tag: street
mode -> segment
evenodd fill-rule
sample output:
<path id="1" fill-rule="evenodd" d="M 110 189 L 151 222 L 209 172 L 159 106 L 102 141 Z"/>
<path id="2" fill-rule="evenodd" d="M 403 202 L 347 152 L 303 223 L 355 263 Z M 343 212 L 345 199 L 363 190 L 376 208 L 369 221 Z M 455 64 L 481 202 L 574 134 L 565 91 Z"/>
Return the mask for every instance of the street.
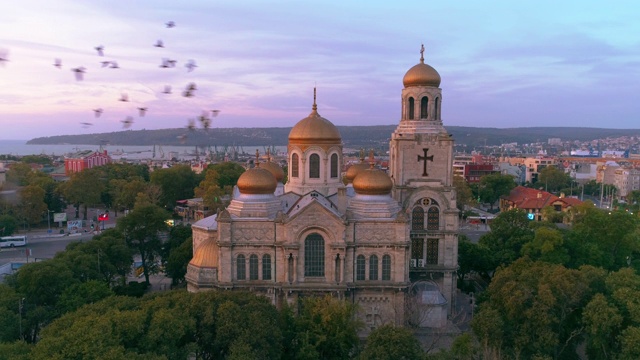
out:
<path id="1" fill-rule="evenodd" d="M 64 250 L 69 243 L 79 241 L 86 241 L 92 238 L 94 235 L 90 233 L 83 233 L 83 234 L 68 236 L 63 236 L 55 235 L 51 237 L 38 237 L 34 238 L 28 237 L 27 246 L 23 247 L 5 248 L 0 249 L 0 265 L 1 265 L 11 262 L 27 262 L 26 249 L 30 249 L 31 253 L 28 260 L 30 262 L 53 258 L 56 253 Z"/>

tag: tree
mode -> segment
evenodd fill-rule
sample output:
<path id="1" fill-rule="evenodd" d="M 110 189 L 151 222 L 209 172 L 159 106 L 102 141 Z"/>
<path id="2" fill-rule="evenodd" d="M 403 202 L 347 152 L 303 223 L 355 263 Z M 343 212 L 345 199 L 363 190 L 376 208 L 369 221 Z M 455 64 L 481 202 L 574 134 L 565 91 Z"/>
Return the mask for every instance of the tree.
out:
<path id="1" fill-rule="evenodd" d="M 530 226 L 531 221 L 527 219 L 527 215 L 523 210 L 513 209 L 508 211 L 501 213 L 492 221 L 491 227 L 491 231 L 481 236 L 479 244 L 487 248 L 493 255 L 494 262 L 493 269 L 500 265 L 506 266 L 520 257 L 521 251 L 523 246 L 534 239 L 534 233 Z"/>
<path id="2" fill-rule="evenodd" d="M 151 173 L 151 183 L 158 185 L 162 190 L 162 201 L 161 205 L 169 209 L 173 209 L 177 201 L 180 200 L 193 198 L 194 194 L 193 190 L 197 186 L 200 181 L 200 177 L 192 171 L 191 167 L 187 165 L 177 165 L 167 169 L 158 169 Z"/>
<path id="3" fill-rule="evenodd" d="M 103 179 L 100 176 L 99 168 L 94 168 L 90 169 L 86 169 L 72 174 L 69 180 L 61 185 L 61 192 L 68 201 L 76 205 L 76 215 L 78 211 L 77 207 L 82 204 L 84 208 L 83 215 L 83 219 L 87 221 L 87 205 L 100 203 L 101 199 L 101 195 L 106 186 Z"/>
<path id="4" fill-rule="evenodd" d="M 528 256 L 532 259 L 558 264 L 564 264 L 568 262 L 570 258 L 567 248 L 564 245 L 564 239 L 562 233 L 556 228 L 544 227 L 540 227 L 535 230 L 535 234 L 533 240 L 523 245 L 522 250 L 522 254 Z"/>
<path id="5" fill-rule="evenodd" d="M 22 188 L 20 192 L 20 197 L 19 212 L 23 221 L 30 225 L 36 225 L 42 221 L 47 211 L 47 206 L 44 201 L 45 191 L 41 188 L 33 185 L 29 185 Z"/>
<path id="6" fill-rule="evenodd" d="M 581 311 L 593 294 L 592 285 L 594 273 L 589 270 L 581 271 L 543 262 L 534 262 L 523 257 L 507 267 L 498 270 L 487 290 L 486 301 L 481 304 L 478 314 L 472 322 L 473 329 L 480 342 L 488 347 L 485 351 L 500 354 L 506 358 L 523 358 L 546 357 L 557 359 L 571 357 L 580 342 L 584 329 L 581 322 Z"/>
<path id="7" fill-rule="evenodd" d="M 211 210 L 216 209 L 223 209 L 224 205 L 222 201 L 222 197 L 225 193 L 219 185 L 219 174 L 212 168 L 208 168 L 205 174 L 205 178 L 200 182 L 199 186 L 194 189 L 195 196 L 202 198 L 204 207 Z"/>
<path id="8" fill-rule="evenodd" d="M 466 207 L 470 207 L 475 206 L 476 202 L 471 189 L 465 179 L 459 176 L 454 176 L 453 184 L 456 190 L 456 203 L 461 216 L 463 216 L 466 209 Z"/>
<path id="9" fill-rule="evenodd" d="M 384 360 L 407 359 L 405 360 L 416 359 L 420 359 L 424 357 L 424 353 L 420 346 L 419 342 L 412 332 L 408 329 L 391 325 L 384 325 L 372 331 L 367 338 L 365 347 L 363 351 L 360 355 L 361 359 Z"/>
<path id="10" fill-rule="evenodd" d="M 190 237 L 183 241 L 183 242 L 179 247 L 172 249 L 166 262 L 165 269 L 166 275 L 172 279 L 172 285 L 176 285 L 184 283 L 188 265 L 193 256 L 193 246 L 192 238 Z"/>
<path id="11" fill-rule="evenodd" d="M 160 252 L 162 244 L 160 237 L 161 233 L 165 232 L 167 228 L 165 221 L 171 216 L 164 209 L 152 204 L 142 204 L 134 208 L 127 216 L 119 218 L 117 224 L 117 230 L 123 235 L 126 242 L 129 247 L 140 255 L 146 283 L 149 284 L 149 275 L 155 271 L 156 265 L 156 256 Z"/>
<path id="12" fill-rule="evenodd" d="M 8 171 L 6 176 L 7 178 L 7 182 L 13 184 L 17 186 L 24 186 L 28 185 L 30 176 L 34 171 L 32 167 L 26 163 L 20 162 L 12 164 Z"/>
<path id="13" fill-rule="evenodd" d="M 556 192 L 562 189 L 570 186 L 572 180 L 569 174 L 565 172 L 554 166 L 547 166 L 539 172 L 537 183 L 540 186 L 545 186 L 545 191 L 552 192 Z"/>
<path id="14" fill-rule="evenodd" d="M 222 163 L 212 164 L 207 167 L 207 171 L 212 170 L 218 174 L 217 179 L 217 183 L 219 188 L 224 189 L 227 187 L 231 188 L 237 184 L 238 179 L 245 170 L 240 164 L 233 162 L 220 162 Z"/>
<path id="15" fill-rule="evenodd" d="M 335 299 L 329 296 L 313 297 L 303 299 L 299 316 L 296 320 L 298 337 L 297 341 L 302 344 L 307 343 L 312 346 L 322 359 L 342 359 L 347 358 L 357 349 L 358 341 L 357 331 L 362 326 L 355 318 L 355 306 L 347 301 Z"/>
<path id="16" fill-rule="evenodd" d="M 17 221 L 13 216 L 6 214 L 4 215 L 0 215 L 0 236 L 8 236 L 12 234 L 13 234 L 17 227 L 18 222 Z"/>
<path id="17" fill-rule="evenodd" d="M 489 278 L 489 274 L 495 269 L 495 261 L 491 250 L 485 246 L 473 243 L 464 235 L 460 235 L 458 245 L 458 263 L 459 267 L 457 273 L 459 288 L 464 282 L 466 275 L 475 272 L 486 278 Z"/>
<path id="18" fill-rule="evenodd" d="M 499 198 L 504 195 L 508 195 L 515 186 L 515 182 L 513 176 L 509 175 L 503 175 L 499 173 L 492 174 L 481 177 L 478 189 L 480 201 L 489 204 L 491 209 Z"/>

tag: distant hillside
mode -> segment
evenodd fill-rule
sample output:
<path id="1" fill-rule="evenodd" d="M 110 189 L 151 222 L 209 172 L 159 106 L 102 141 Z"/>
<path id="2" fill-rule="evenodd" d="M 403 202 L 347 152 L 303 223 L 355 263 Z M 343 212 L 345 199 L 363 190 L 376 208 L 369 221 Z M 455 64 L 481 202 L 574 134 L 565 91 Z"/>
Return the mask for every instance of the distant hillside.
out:
<path id="1" fill-rule="evenodd" d="M 141 130 L 132 130 L 108 133 L 101 133 L 81 135 L 69 135 L 33 138 L 27 144 L 57 144 L 90 145 L 108 144 L 113 145 L 174 145 L 195 146 L 224 145 L 249 146 L 282 146 L 287 144 L 290 128 L 215 128 L 205 131 L 201 129 L 187 133 L 186 141 L 182 144 L 178 136 L 185 133 L 185 129 Z M 458 144 L 464 144 L 468 146 L 493 145 L 516 142 L 520 144 L 539 142 L 546 142 L 548 138 L 559 138 L 563 140 L 587 141 L 609 137 L 640 136 L 640 129 L 606 129 L 594 128 L 548 127 L 510 128 L 503 129 L 471 127 L 445 126 Z M 345 147 L 359 148 L 378 147 L 387 145 L 396 125 L 380 125 L 378 126 L 337 126 L 341 134 Z"/>

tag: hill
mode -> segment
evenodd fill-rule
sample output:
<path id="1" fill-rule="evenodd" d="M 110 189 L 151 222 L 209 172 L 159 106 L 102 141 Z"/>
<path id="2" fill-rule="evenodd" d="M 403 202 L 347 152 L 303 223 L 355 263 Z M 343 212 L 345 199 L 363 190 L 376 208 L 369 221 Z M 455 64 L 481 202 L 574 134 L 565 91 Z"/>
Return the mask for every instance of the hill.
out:
<path id="1" fill-rule="evenodd" d="M 188 133 L 184 144 L 178 137 L 186 131 L 180 127 L 176 129 L 144 130 L 133 130 L 105 133 L 99 133 L 80 135 L 65 135 L 35 138 L 26 143 L 31 144 L 61 144 L 94 145 L 106 144 L 115 145 L 174 145 L 195 146 L 224 145 L 247 146 L 281 146 L 287 144 L 290 128 L 212 128 L 207 131 L 200 129 Z M 609 137 L 640 136 L 640 129 L 614 129 L 592 128 L 558 127 L 494 128 L 448 126 L 446 128 L 453 136 L 457 144 L 463 144 L 467 146 L 498 145 L 515 142 L 519 144 L 546 142 L 548 138 L 559 138 L 564 141 L 568 140 L 587 141 Z M 376 126 L 337 126 L 342 136 L 344 146 L 354 148 L 378 148 L 387 146 L 392 132 L 396 129 L 396 125 L 380 125 Z"/>

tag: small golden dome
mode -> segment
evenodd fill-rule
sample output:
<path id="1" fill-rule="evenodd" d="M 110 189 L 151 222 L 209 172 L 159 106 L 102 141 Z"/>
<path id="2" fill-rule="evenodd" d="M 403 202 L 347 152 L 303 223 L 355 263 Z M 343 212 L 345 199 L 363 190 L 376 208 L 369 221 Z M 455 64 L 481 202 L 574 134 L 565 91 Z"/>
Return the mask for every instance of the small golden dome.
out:
<path id="1" fill-rule="evenodd" d="M 269 170 L 261 168 L 259 164 L 258 167 L 253 168 L 246 171 L 239 177 L 237 184 L 239 191 L 243 194 L 273 194 L 277 186 L 276 178 Z"/>
<path id="2" fill-rule="evenodd" d="M 215 242 L 211 240 L 205 240 L 197 249 L 190 263 L 192 265 L 202 268 L 214 268 L 218 267 L 218 248 Z"/>
<path id="3" fill-rule="evenodd" d="M 385 195 L 390 193 L 393 185 L 391 179 L 384 171 L 376 169 L 369 169 L 359 172 L 353 181 L 353 186 L 356 193 L 364 195 Z"/>
<path id="4" fill-rule="evenodd" d="M 272 173 L 272 174 L 275 178 L 277 182 L 281 182 L 284 178 L 284 172 L 282 168 L 277 164 L 273 162 L 269 161 L 268 162 L 260 163 L 259 167 L 267 170 Z"/>
<path id="5" fill-rule="evenodd" d="M 341 143 L 341 136 L 337 128 L 328 120 L 320 116 L 317 111 L 316 99 L 314 87 L 314 101 L 312 111 L 309 116 L 299 121 L 292 129 L 288 137 L 290 144 L 316 144 L 337 143 Z"/>
<path id="6" fill-rule="evenodd" d="M 439 87 L 441 82 L 441 78 L 438 72 L 434 68 L 427 64 L 422 62 L 410 68 L 405 75 L 403 79 L 403 83 L 404 87 L 419 86 L 426 86 Z"/>
<path id="7" fill-rule="evenodd" d="M 352 165 L 348 168 L 346 172 L 345 177 L 348 183 L 352 183 L 353 181 L 359 173 L 365 170 L 369 169 L 369 165 L 363 162 L 360 163 Z"/>

